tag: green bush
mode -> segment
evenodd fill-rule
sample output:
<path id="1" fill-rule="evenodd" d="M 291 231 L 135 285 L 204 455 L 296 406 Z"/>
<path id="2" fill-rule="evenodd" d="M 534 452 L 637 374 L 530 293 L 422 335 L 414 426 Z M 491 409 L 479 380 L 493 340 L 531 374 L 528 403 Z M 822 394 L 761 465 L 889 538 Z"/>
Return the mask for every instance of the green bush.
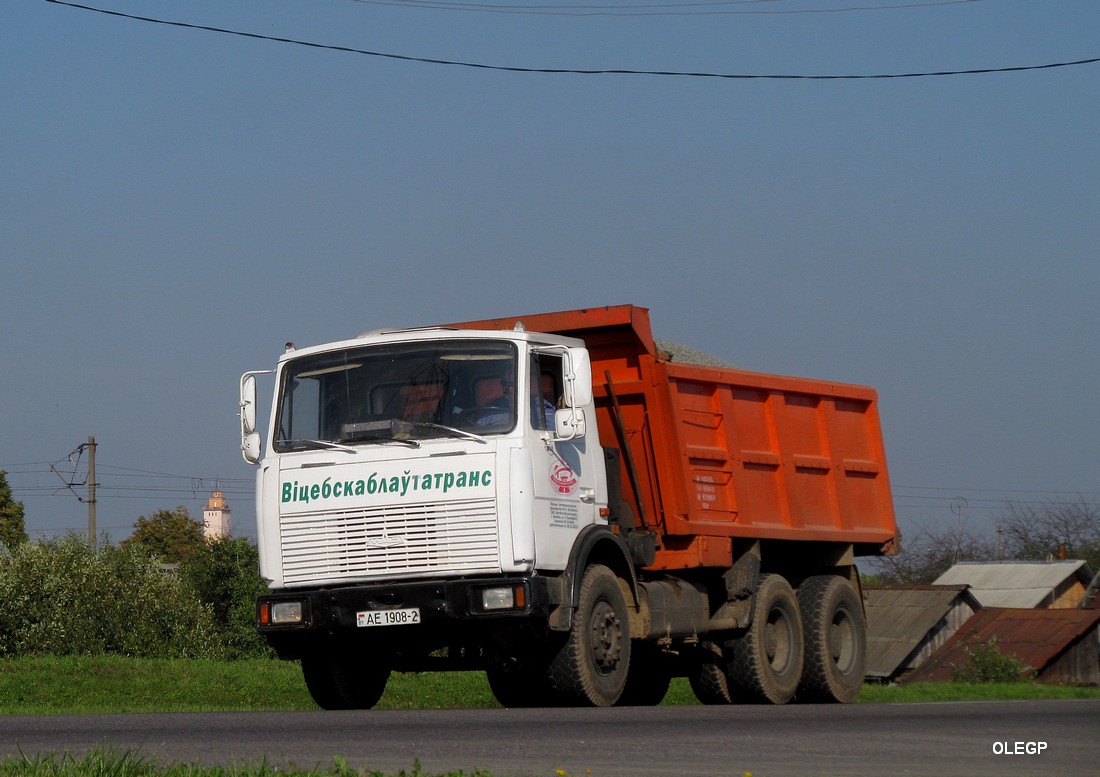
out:
<path id="1" fill-rule="evenodd" d="M 1021 682 L 1031 678 L 1026 674 L 1027 666 L 1013 656 L 1004 655 L 1000 650 L 997 639 L 993 637 L 988 642 L 964 649 L 968 660 L 961 666 L 952 666 L 952 682 L 974 684 L 983 683 L 1004 683 Z"/>
<path id="2" fill-rule="evenodd" d="M 201 600 L 211 607 L 216 626 L 222 639 L 226 657 L 231 659 L 273 656 L 273 652 L 259 634 L 255 625 L 255 601 L 257 596 L 267 593 L 268 588 L 260 576 L 258 551 L 256 546 L 241 538 L 233 539 L 221 537 L 209 541 L 185 563 L 180 566 L 180 575 L 196 592 Z"/>
<path id="3" fill-rule="evenodd" d="M 102 547 L 98 552 L 91 549 L 83 537 L 73 535 L 19 546 L 8 556 L 0 559 L 0 656 L 33 655 L 95 655 L 112 654 L 151 658 L 221 657 L 222 649 L 211 611 L 177 575 L 163 571 L 160 564 L 139 547 Z"/>

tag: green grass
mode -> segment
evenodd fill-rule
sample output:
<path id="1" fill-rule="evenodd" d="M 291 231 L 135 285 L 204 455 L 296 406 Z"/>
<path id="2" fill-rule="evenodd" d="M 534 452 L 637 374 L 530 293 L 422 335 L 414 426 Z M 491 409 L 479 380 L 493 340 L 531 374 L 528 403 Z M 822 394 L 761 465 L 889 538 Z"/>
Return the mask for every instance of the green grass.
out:
<path id="1" fill-rule="evenodd" d="M 296 663 L 262 659 L 227 662 L 192 660 L 158 660 L 117 657 L 40 657 L 0 659 L 0 714 L 84 714 L 124 712 L 315 710 Z M 497 706 L 482 672 L 457 673 L 393 674 L 378 709 L 488 708 Z M 950 683 L 929 683 L 906 686 L 865 686 L 859 701 L 863 703 L 983 700 L 1100 698 L 1100 689 L 1059 687 L 1025 682 L 1018 683 L 969 685 Z M 676 678 L 664 702 L 668 706 L 698 704 L 686 680 Z"/>
<path id="2" fill-rule="evenodd" d="M 858 701 L 862 703 L 900 703 L 978 701 L 1100 699 L 1100 688 L 1091 688 L 1050 685 L 1032 682 L 970 684 L 958 683 L 917 683 L 901 686 L 864 685 Z"/>
<path id="3" fill-rule="evenodd" d="M 264 659 L 229 661 L 135 659 L 123 657 L 38 657 L 0 659 L 0 714 L 85 714 L 125 712 L 308 710 L 318 709 L 308 694 L 298 663 Z M 393 674 L 378 709 L 395 709 L 492 707 L 497 706 L 483 673 Z"/>
<path id="4" fill-rule="evenodd" d="M 84 714 L 126 712 L 314 709 L 297 665 L 270 660 L 227 662 L 198 660 L 138 659 L 119 657 L 64 657 L 43 656 L 0 660 L 0 714 Z"/>
<path id="5" fill-rule="evenodd" d="M 334 758 L 332 767 L 312 769 L 282 768 L 265 763 L 229 768 L 179 764 L 163 765 L 143 758 L 130 751 L 120 752 L 96 750 L 80 758 L 69 755 L 51 754 L 33 757 L 23 756 L 0 760 L 0 777 L 387 777 L 385 773 L 364 768 L 356 769 L 341 758 Z M 402 770 L 388 777 L 492 777 L 488 772 L 477 770 L 468 774 L 460 770 L 437 775 L 421 771 L 419 764 L 415 760 L 410 771 Z"/>

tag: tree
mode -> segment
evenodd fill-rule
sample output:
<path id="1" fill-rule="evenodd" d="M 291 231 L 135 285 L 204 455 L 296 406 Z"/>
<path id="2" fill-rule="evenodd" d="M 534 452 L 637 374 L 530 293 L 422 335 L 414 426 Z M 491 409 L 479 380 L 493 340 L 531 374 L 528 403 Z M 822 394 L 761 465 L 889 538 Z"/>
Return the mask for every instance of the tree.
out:
<path id="1" fill-rule="evenodd" d="M 898 554 L 873 560 L 875 581 L 887 583 L 931 583 L 958 561 L 1041 560 L 1059 557 L 1062 546 L 1068 559 L 1084 559 L 1094 573 L 1100 572 L 1100 504 L 1080 497 L 1071 502 L 1051 501 L 1044 503 L 1009 501 L 993 517 L 1000 538 L 996 542 L 969 532 L 964 522 L 939 530 L 919 528 L 912 537 L 904 537 Z"/>
<path id="2" fill-rule="evenodd" d="M 201 522 L 191 517 L 186 506 L 180 505 L 174 511 L 166 510 L 159 510 L 149 517 L 140 516 L 135 524 L 135 528 L 130 538 L 123 542 L 122 546 L 139 545 L 156 556 L 164 563 L 185 564 L 201 552 L 206 543 Z"/>
<path id="3" fill-rule="evenodd" d="M 1079 497 L 1073 502 L 1051 501 L 1040 503 L 1009 501 L 995 517 L 1003 544 L 1002 557 L 1024 560 L 1043 560 L 1050 557 L 1058 558 L 1063 547 L 1067 558 L 1085 560 L 1093 572 L 1100 572 L 1100 504 Z"/>
<path id="4" fill-rule="evenodd" d="M 5 471 L 0 470 L 0 544 L 12 550 L 29 540 L 25 530 L 24 511 L 23 503 L 12 498 L 12 491 L 7 481 Z"/>
<path id="5" fill-rule="evenodd" d="M 949 568 L 959 561 L 988 560 L 995 557 L 990 543 L 972 534 L 961 523 L 938 531 L 920 527 L 913 538 L 904 537 L 898 554 L 877 558 L 874 563 L 879 571 L 875 577 L 879 581 L 886 583 L 917 584 L 932 583 Z"/>

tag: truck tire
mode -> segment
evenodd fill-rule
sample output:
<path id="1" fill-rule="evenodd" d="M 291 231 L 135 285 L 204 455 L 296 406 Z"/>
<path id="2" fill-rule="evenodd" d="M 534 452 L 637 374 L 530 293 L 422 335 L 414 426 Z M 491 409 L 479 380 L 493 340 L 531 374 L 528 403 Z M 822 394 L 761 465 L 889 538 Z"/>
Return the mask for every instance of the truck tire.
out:
<path id="1" fill-rule="evenodd" d="M 688 675 L 690 685 L 698 700 L 704 705 L 727 705 L 733 702 L 724 666 L 725 662 L 721 646 L 712 642 L 705 642 L 700 647 L 699 655 L 690 665 Z"/>
<path id="2" fill-rule="evenodd" d="M 369 656 L 357 658 L 319 654 L 302 657 L 301 662 L 305 683 L 313 699 L 323 710 L 371 709 L 380 700 L 391 673 L 388 664 L 375 661 Z"/>
<path id="3" fill-rule="evenodd" d="M 803 619 L 805 647 L 805 665 L 798 695 L 800 700 L 849 703 L 855 701 L 860 692 L 864 677 L 866 650 L 866 623 L 860 599 L 848 581 L 836 575 L 822 575 L 809 578 L 800 586 L 797 595 Z"/>
<path id="4" fill-rule="evenodd" d="M 515 664 L 494 664 L 486 668 L 486 676 L 491 690 L 498 703 L 507 708 L 521 708 L 562 706 L 563 701 L 551 685 L 547 667 L 526 666 Z"/>
<path id="5" fill-rule="evenodd" d="M 803 666 L 803 628 L 796 596 L 788 582 L 779 574 L 768 574 L 761 577 L 754 599 L 752 624 L 745 632 L 727 643 L 729 662 L 727 672 L 731 697 L 744 697 L 746 701 L 777 704 L 784 704 L 794 697 L 801 681 Z"/>
<path id="6" fill-rule="evenodd" d="M 658 706 L 666 695 L 671 684 L 672 671 L 669 661 L 654 643 L 636 640 L 632 642 L 629 672 L 625 689 L 615 706 Z"/>
<path id="7" fill-rule="evenodd" d="M 612 706 L 618 701 L 626 686 L 629 672 L 631 649 L 629 615 L 625 596 L 618 578 L 608 567 L 596 564 L 585 570 L 580 587 L 578 607 L 573 619 L 573 625 L 562 648 L 551 658 L 550 675 L 553 688 L 573 702 L 593 706 Z"/>

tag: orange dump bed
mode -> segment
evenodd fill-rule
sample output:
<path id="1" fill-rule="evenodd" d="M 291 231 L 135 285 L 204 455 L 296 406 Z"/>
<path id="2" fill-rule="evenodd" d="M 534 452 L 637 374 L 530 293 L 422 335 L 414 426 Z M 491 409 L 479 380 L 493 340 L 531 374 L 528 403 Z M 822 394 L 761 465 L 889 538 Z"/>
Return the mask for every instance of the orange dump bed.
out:
<path id="1" fill-rule="evenodd" d="M 647 309 L 626 305 L 458 324 L 468 328 L 510 329 L 521 320 L 528 331 L 562 334 L 583 339 L 591 354 L 601 444 L 623 449 L 622 490 L 640 523 L 660 535 L 655 569 L 729 565 L 734 538 L 852 543 L 858 555 L 881 554 L 892 543 L 897 532 L 874 389 L 864 387 L 675 362 L 659 352 L 653 340 Z"/>

